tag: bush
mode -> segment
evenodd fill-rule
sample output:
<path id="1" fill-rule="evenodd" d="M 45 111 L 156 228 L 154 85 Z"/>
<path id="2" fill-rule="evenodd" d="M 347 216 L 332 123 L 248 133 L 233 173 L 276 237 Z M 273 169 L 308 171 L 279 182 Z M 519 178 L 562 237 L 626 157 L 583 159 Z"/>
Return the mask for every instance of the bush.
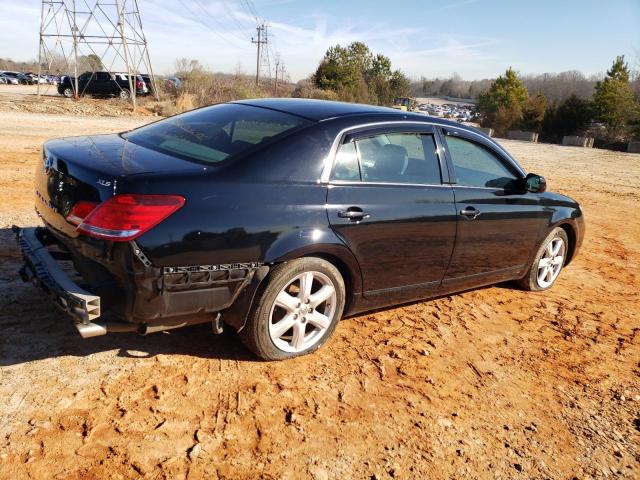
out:
<path id="1" fill-rule="evenodd" d="M 310 79 L 306 79 L 298 82 L 292 94 L 292 97 L 299 98 L 305 98 L 323 100 L 338 100 L 338 94 L 331 90 L 326 90 L 315 87 Z"/>
<path id="2" fill-rule="evenodd" d="M 535 96 L 530 98 L 526 101 L 522 111 L 522 118 L 520 122 L 520 128 L 525 131 L 531 131 L 539 133 L 541 131 L 547 107 L 546 102 L 546 98 L 540 93 Z"/>
<path id="3" fill-rule="evenodd" d="M 215 74 L 206 70 L 195 60 L 180 59 L 176 63 L 176 75 L 183 81 L 178 89 L 169 84 L 158 82 L 158 86 L 163 100 L 158 102 L 149 102 L 145 104 L 146 108 L 162 116 L 169 116 L 196 108 L 209 105 L 242 99 L 270 97 L 274 96 L 273 85 L 268 81 L 256 87 L 254 77 L 238 73 L 234 75 L 228 74 Z M 279 84 L 278 96 L 290 96 L 293 88 L 288 84 Z"/>
<path id="4" fill-rule="evenodd" d="M 542 127 L 542 139 L 547 141 L 560 142 L 563 136 L 570 135 L 584 135 L 593 119 L 593 111 L 591 103 L 578 97 L 573 93 L 558 106 L 548 108 L 545 114 Z"/>

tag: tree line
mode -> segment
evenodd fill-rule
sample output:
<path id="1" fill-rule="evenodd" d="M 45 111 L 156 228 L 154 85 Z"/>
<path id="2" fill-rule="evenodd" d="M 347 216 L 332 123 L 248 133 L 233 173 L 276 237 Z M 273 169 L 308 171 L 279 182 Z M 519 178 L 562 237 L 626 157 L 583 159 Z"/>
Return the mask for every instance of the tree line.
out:
<path id="1" fill-rule="evenodd" d="M 525 82 L 512 68 L 508 68 L 505 73 L 492 82 L 489 89 L 478 95 L 478 106 L 483 126 L 494 128 L 500 136 L 511 130 L 518 129 L 540 133 L 543 140 L 550 141 L 560 141 L 564 135 L 586 135 L 605 139 L 610 142 L 625 142 L 635 138 L 640 138 L 640 100 L 634 84 L 629 67 L 622 56 L 618 56 L 615 60 L 603 79 L 596 82 L 589 97 L 575 90 L 565 90 L 565 96 L 555 97 L 551 100 L 540 90 L 536 91 L 528 89 Z"/>
<path id="2" fill-rule="evenodd" d="M 586 76 L 578 71 L 567 71 L 558 73 L 546 73 L 534 75 L 525 75 L 520 77 L 529 92 L 541 92 L 547 100 L 553 103 L 562 101 L 573 94 L 582 99 L 587 99 L 592 96 L 596 85 L 601 78 L 597 75 Z M 452 76 L 445 78 L 428 79 L 424 76 L 418 81 L 412 82 L 411 87 L 412 94 L 419 97 L 438 96 L 446 96 L 463 99 L 477 99 L 480 94 L 489 89 L 495 79 L 465 80 L 455 72 Z M 636 75 L 635 87 L 640 95 L 640 75 Z"/>

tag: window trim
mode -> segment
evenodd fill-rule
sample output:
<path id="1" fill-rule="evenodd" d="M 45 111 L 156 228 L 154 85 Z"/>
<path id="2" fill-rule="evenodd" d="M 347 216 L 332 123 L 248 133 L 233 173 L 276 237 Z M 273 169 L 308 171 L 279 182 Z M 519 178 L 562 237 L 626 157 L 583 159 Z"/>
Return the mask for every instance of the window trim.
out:
<path id="1" fill-rule="evenodd" d="M 387 121 L 356 125 L 343 129 L 336 135 L 329 153 L 325 159 L 322 173 L 317 183 L 343 185 L 347 184 L 409 186 L 445 186 L 449 184 L 449 173 L 447 161 L 444 155 L 441 140 L 436 129 L 437 124 L 428 122 L 412 121 Z M 362 180 L 362 169 L 360 172 L 361 176 L 358 182 L 331 179 L 336 164 L 337 154 L 339 149 L 343 144 L 363 138 L 392 133 L 399 133 L 431 135 L 436 146 L 436 152 L 441 179 L 440 184 L 418 183 L 376 182 L 369 182 Z M 361 169 L 360 160 L 360 154 L 356 143 L 359 167 Z"/>

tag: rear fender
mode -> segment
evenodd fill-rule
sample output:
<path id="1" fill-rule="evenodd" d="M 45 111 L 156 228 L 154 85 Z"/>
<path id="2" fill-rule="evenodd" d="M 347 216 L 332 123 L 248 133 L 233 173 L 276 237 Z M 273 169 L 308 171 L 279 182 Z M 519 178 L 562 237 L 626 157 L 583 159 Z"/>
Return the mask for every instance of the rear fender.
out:
<path id="1" fill-rule="evenodd" d="M 327 227 L 320 228 L 302 228 L 278 239 L 267 251 L 265 255 L 265 263 L 278 263 L 307 256 L 314 256 L 323 257 L 337 265 L 343 275 L 349 276 L 345 280 L 349 282 L 350 293 L 360 293 L 362 289 L 362 277 L 360 267 L 354 255 L 333 230 Z"/>
<path id="2" fill-rule="evenodd" d="M 362 290 L 362 278 L 360 268 L 356 258 L 332 230 L 324 228 L 315 228 L 313 229 L 298 229 L 277 240 L 266 252 L 264 262 L 269 265 L 276 264 L 307 256 L 314 256 L 324 258 L 334 264 L 345 278 L 345 282 L 350 296 L 358 295 Z M 243 328 L 257 292 L 271 269 L 266 265 L 259 268 L 251 282 L 238 297 L 231 307 L 223 312 L 223 319 L 226 324 L 239 331 Z"/>

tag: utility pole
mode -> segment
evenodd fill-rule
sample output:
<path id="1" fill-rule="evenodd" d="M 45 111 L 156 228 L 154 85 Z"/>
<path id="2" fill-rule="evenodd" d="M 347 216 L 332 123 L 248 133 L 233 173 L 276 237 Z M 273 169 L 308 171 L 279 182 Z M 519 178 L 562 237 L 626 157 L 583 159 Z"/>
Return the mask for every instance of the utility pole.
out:
<path id="1" fill-rule="evenodd" d="M 259 84 L 260 78 L 260 73 L 264 48 L 263 50 L 262 45 L 268 45 L 267 25 L 264 23 L 262 23 L 257 25 L 256 29 L 257 33 L 257 39 L 252 38 L 251 42 L 257 45 L 256 70 L 256 86 L 260 85 Z"/>
<path id="2" fill-rule="evenodd" d="M 278 55 L 275 67 L 275 86 L 274 90 L 276 96 L 278 92 L 278 86 L 279 82 L 284 83 L 286 82 L 285 73 L 285 67 Z"/>
<path id="3" fill-rule="evenodd" d="M 277 96 L 278 88 L 278 74 L 280 66 L 280 55 L 278 54 L 276 55 L 275 64 L 275 74 L 274 91 L 274 95 Z"/>

